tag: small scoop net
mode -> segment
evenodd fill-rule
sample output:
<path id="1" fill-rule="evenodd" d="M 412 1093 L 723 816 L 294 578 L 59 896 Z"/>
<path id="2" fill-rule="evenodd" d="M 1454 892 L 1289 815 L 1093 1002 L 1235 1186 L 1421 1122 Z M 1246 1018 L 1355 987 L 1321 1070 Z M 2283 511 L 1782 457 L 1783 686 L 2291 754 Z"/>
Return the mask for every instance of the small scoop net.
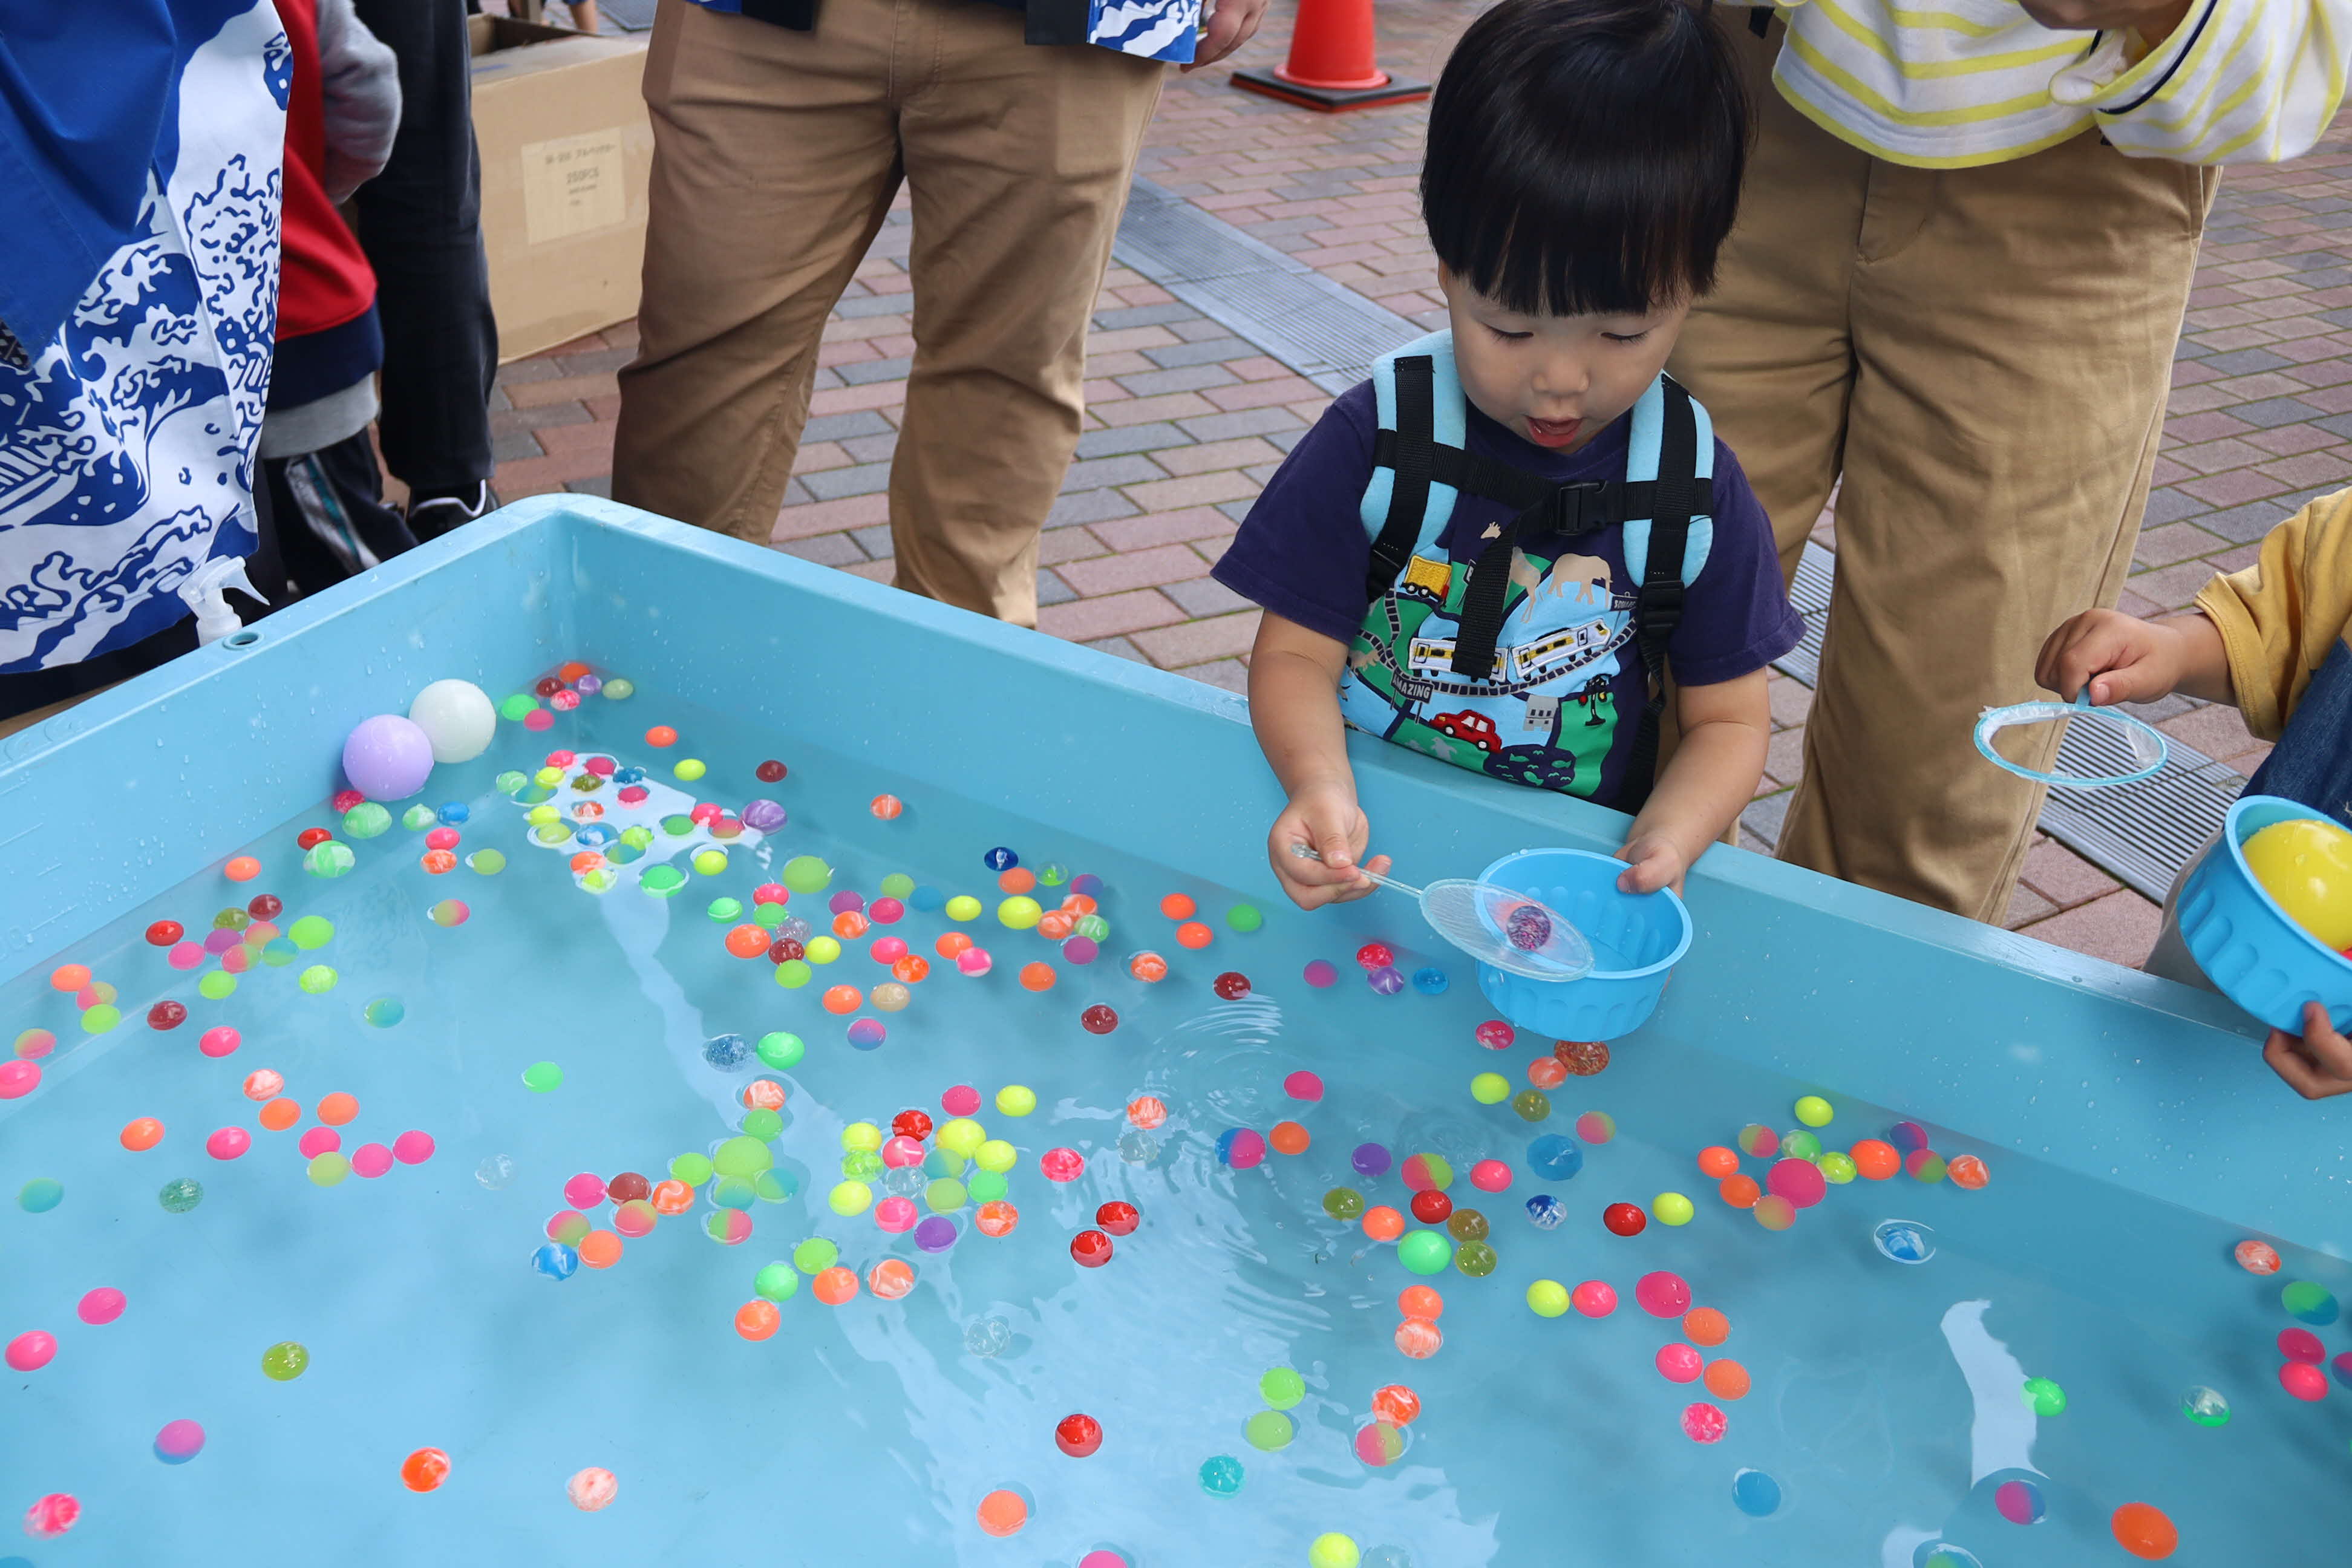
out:
<path id="1" fill-rule="evenodd" d="M 1582 934 L 1563 916 L 1531 897 L 1492 883 L 1455 879 L 1442 879 L 1419 888 L 1365 869 L 1363 874 L 1381 886 L 1415 898 L 1425 921 L 1446 942 L 1480 961 L 1516 974 L 1548 982 L 1580 979 L 1593 968 L 1593 954 Z M 1300 858 L 1322 859 L 1308 845 L 1293 845 L 1292 852 Z"/>
<path id="2" fill-rule="evenodd" d="M 2070 788 L 2093 789 L 2128 784 L 2149 778 L 2161 770 L 2168 755 L 2168 743 L 2161 732 L 2137 718 L 2111 708 L 2092 707 L 2086 689 L 2072 702 L 2037 700 L 1984 710 L 1975 728 L 1975 742 L 1981 754 L 2003 769 L 2028 779 Z M 2014 727 L 2045 724 L 2056 721 L 2067 723 L 2054 766 L 2047 771 L 2032 769 L 2000 752 L 1992 743 L 1994 736 Z"/>

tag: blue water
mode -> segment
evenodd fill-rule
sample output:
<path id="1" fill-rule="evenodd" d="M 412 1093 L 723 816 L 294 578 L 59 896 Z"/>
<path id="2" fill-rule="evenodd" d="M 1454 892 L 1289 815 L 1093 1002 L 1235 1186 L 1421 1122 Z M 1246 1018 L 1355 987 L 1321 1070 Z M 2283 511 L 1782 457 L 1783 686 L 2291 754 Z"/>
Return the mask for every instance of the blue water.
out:
<path id="1" fill-rule="evenodd" d="M 421 799 L 469 805 L 460 852 L 500 848 L 504 873 L 426 875 L 420 832 L 357 842 L 358 869 L 334 881 L 304 874 L 294 834 L 333 820 L 325 805 L 252 844 L 266 874 L 237 885 L 209 865 L 170 895 L 0 986 L 0 1041 L 35 1026 L 60 1035 L 37 1092 L 0 1105 L 0 1337 L 54 1332 L 57 1360 L 5 1380 L 0 1514 L 69 1491 L 85 1510 L 71 1534 L 18 1547 L 32 1563 L 315 1564 L 924 1562 L 1070 1568 L 1099 1548 L 1142 1567 L 1303 1563 L 1315 1536 L 1343 1531 L 1378 1568 L 1633 1563 L 1880 1564 L 2122 1563 L 2106 1519 L 2124 1501 L 2154 1502 L 2179 1525 L 2183 1563 L 2294 1561 L 2352 1528 L 2352 1391 L 2305 1405 L 2278 1387 L 2279 1287 L 2306 1278 L 2352 1297 L 2352 1268 L 2289 1245 L 2276 1278 L 2238 1269 L 2227 1222 L 2087 1180 L 1960 1131 L 1935 1129 L 1937 1150 L 1987 1160 L 1988 1189 L 1856 1181 L 1776 1235 L 1720 1203 L 1692 1158 L 1752 1121 L 1790 1129 L 1798 1094 L 1831 1099 L 1830 1148 L 1880 1135 L 1901 1115 L 1711 1055 L 1709 1038 L 1758 1024 L 1664 1007 L 1597 1078 L 1568 1079 L 1541 1126 L 1470 1098 L 1474 1073 L 1524 1074 L 1549 1040 L 1482 1049 L 1475 979 L 1402 902 L 1368 906 L 1402 971 L 1445 970 L 1445 994 L 1371 992 L 1336 920 L 1267 906 L 1262 932 L 1237 936 L 1222 919 L 1239 896 L 1185 877 L 1181 844 L 1088 844 L 644 689 L 625 704 L 594 699 L 541 737 L 507 724 L 488 757 L 438 773 Z M 853 1050 L 820 993 L 887 978 L 858 942 L 797 992 L 729 954 L 704 908 L 815 853 L 868 898 L 887 873 L 998 902 L 984 850 L 1098 874 L 1112 933 L 1090 967 L 985 915 L 967 928 L 997 959 L 983 980 L 934 965 L 874 1051 Z M 489 781 L 561 744 L 661 769 L 688 753 L 709 763 L 698 798 L 781 800 L 791 824 L 672 898 L 585 891 Z M 1019 1146 L 1016 1231 L 933 1254 L 826 1207 L 847 1121 L 887 1122 L 962 1082 L 981 1089 L 984 1126 Z M 704 1235 L 707 1195 L 598 1270 L 551 1282 L 529 1265 L 573 1173 L 664 1175 L 675 1154 L 712 1150 L 741 1122 L 740 1089 L 762 1075 L 790 1089 L 775 1157 L 799 1195 L 751 1207 L 751 1238 L 730 1248 Z M 1444 1351 L 1414 1362 L 1393 1347 L 1397 1292 L 1418 1278 L 1320 1205 L 1334 1185 L 1403 1208 L 1400 1174 L 1358 1176 L 1348 1152 L 1365 1141 L 1452 1159 L 1454 1201 L 1486 1214 L 1500 1267 L 1487 1279 L 1442 1272 Z M 212 1002 L 142 937 L 162 917 L 203 934 L 215 910 L 266 890 L 335 923 L 333 942 Z M 1718 1444 L 1691 1442 L 1679 1415 L 1705 1389 L 1666 1382 L 1652 1360 L 1679 1332 L 1634 1304 L 1637 1278 L 1670 1268 L 1733 1324 L 1722 1348 L 1753 1375 Z M 342 1151 L 422 1128 L 439 1144 L 429 1163 L 320 1189 L 238 1086 L 267 1066 L 308 1109 L 333 1089 L 358 1097 Z M 912 1294 L 824 1307 L 803 1283 L 763 1343 L 733 1331 L 756 1271 L 818 1235 L 861 1273 L 887 1256 L 914 1265 Z M 1375 1389 L 1396 1382 L 1423 1402 L 1400 1461 L 1373 1470 L 1353 1453 Z M 1243 1437 L 1265 1370 L 1288 1364 L 1307 1383 L 1289 1447 L 1262 1454 Z M 1605 1109 L 1619 1130 L 1565 1183 L 1531 1179 L 1527 1144 Z M 1311 1130 L 1311 1150 L 1237 1173 L 1215 1163 L 1217 1135 L 1287 1117 Z M 90 1039 L 47 974 L 79 962 L 120 988 L 124 1023 Z M 791 1072 L 709 1066 L 709 1039 L 782 1028 L 809 1042 Z M 1613 1284 L 1613 1317 L 1539 1319 L 1523 1302 L 1534 1279 Z M 1697 1202 L 1691 1225 L 1612 1237 L 1601 1210 L 1672 1189 Z M 1112 1197 L 1142 1212 L 1106 1268 L 1077 1268 L 1067 1244 Z M 1935 1257 L 1904 1267 L 1871 1240 L 1888 1217 L 1932 1227 Z M 1158 900 L 1183 890 L 1218 933 L 1205 952 L 1182 951 Z M 2021 1528 L 1995 1512 L 1993 1489 L 2021 1474 L 2041 1485 L 2047 1519 Z M 986 1538 L 973 1510 L 1000 1487 L 1032 1500 L 1020 1534 Z M 619 1499 L 597 1514 L 573 1509 L 563 1483 L 588 1465 L 615 1472 Z M 430 1445 L 452 1458 L 440 1490 L 404 1489 L 402 1458 Z M 203 1453 L 166 1466 L 151 1445 L 171 1419 L 204 1425 Z M 1052 1434 L 1073 1411 L 1102 1423 L 1100 1453 L 1066 1458 Z M 1734 1500 L 1735 1476 L 1752 1468 L 1778 1484 L 1778 1510 L 1751 1519 Z M 1163 1098 L 1169 1124 L 1121 1149 L 1129 1100 Z M 2036 1419 L 2016 1394 L 2025 1375 L 2058 1380 L 2070 1408 Z M 2200 1428 L 2179 1407 L 2199 1384 L 2229 1398 L 2229 1425 Z M 312 1357 L 296 1382 L 264 1378 L 262 1351 L 291 1339 Z M 74 1303 L 100 1285 L 129 1296 L 118 1322 L 83 1325 Z M 1058 1187 L 1035 1164 L 1055 1145 L 1087 1156 L 1084 1178 Z M 946 917 L 913 911 L 891 931 L 928 956 Z M 1465 1173 L 1486 1155 L 1516 1167 L 1508 1193 L 1477 1193 Z M 1198 1476 L 1219 1455 L 1241 1461 L 1240 1491 L 1210 1497 Z M 215 1162 L 204 1139 L 230 1124 L 252 1131 L 250 1153 Z M 205 1185 L 197 1209 L 168 1215 L 155 1194 L 182 1175 Z M 138 1115 L 166 1123 L 160 1146 L 133 1154 L 116 1137 Z M 1538 1231 L 1522 1207 L 1538 1191 L 1567 1205 L 1567 1223 Z M 64 1183 L 56 1208 L 28 1213 L 14 1194 L 41 1177 Z M 197 1036 L 220 1022 L 243 1033 L 234 1056 L 200 1056 Z M 1122 962 L 1148 946 L 1172 972 L 1148 987 Z M 319 961 L 340 971 L 331 993 L 304 994 L 294 976 Z M 1320 1072 L 1320 1105 L 1287 1100 L 1284 1075 Z M 1025 1120 L 994 1111 L 1005 1084 L 1037 1091 Z M 967 1333 L 1002 1319 L 1003 1353 L 971 1354 Z M 144 1017 L 165 996 L 191 1010 L 168 1034 Z M 534 1094 L 521 1072 L 556 1061 L 562 1088 Z M 1015 978 L 1035 958 L 1059 972 L 1043 994 Z M 1243 972 L 1253 994 L 1221 1002 L 1209 981 Z M 1077 1024 L 1098 1001 L 1121 1018 L 1107 1037 Z M 425 917 L 446 897 L 473 910 L 454 929 Z M 638 739 L 656 721 L 685 736 L 665 753 Z M 1340 969 L 1331 990 L 1300 979 L 1315 957 Z M 866 809 L 886 789 L 908 803 L 895 822 Z M 793 769 L 774 786 L 751 774 L 771 755 Z M 362 1016 L 383 997 L 402 1005 L 390 1027 Z"/>

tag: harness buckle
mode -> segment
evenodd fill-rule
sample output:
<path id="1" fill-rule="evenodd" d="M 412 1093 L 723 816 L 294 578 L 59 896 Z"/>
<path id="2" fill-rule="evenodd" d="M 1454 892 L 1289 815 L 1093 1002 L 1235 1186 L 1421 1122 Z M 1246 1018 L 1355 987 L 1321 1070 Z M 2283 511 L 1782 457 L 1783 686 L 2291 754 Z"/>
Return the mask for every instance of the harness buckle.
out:
<path id="1" fill-rule="evenodd" d="M 1604 480 L 1585 480 L 1557 485 L 1546 497 L 1542 506 L 1545 531 L 1574 535 L 1606 523 L 1605 495 L 1610 486 Z"/>

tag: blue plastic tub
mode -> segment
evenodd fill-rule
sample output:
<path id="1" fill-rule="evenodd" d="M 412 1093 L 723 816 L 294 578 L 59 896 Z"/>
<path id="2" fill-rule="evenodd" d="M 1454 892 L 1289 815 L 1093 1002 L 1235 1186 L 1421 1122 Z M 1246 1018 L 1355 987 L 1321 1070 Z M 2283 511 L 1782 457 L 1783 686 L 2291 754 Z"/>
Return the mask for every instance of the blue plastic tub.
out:
<path id="1" fill-rule="evenodd" d="M 2246 795 L 2232 805 L 2221 840 L 2189 875 L 2178 910 L 2182 940 L 2205 973 L 2221 991 L 2253 1016 L 2274 1027 L 2299 1035 L 2304 1031 L 2304 1005 L 2314 1000 L 2325 1005 L 2336 1029 L 2352 1028 L 2352 961 L 2331 950 L 2289 918 L 2251 873 L 2241 846 L 2260 829 L 2285 820 L 2325 819 L 2325 815 L 2297 802 L 2268 795 Z"/>
<path id="2" fill-rule="evenodd" d="M 1570 848 L 1521 850 L 1489 865 L 1480 879 L 1534 897 L 1568 918 L 1589 941 L 1594 954 L 1594 968 L 1580 981 L 1538 981 L 1482 963 L 1477 967 L 1481 990 L 1511 1024 L 1560 1039 L 1604 1041 L 1626 1036 L 1647 1021 L 1655 1009 L 1671 971 L 1691 944 L 1693 927 L 1687 910 L 1673 891 L 1628 895 L 1615 885 L 1626 865 L 1612 857 Z"/>

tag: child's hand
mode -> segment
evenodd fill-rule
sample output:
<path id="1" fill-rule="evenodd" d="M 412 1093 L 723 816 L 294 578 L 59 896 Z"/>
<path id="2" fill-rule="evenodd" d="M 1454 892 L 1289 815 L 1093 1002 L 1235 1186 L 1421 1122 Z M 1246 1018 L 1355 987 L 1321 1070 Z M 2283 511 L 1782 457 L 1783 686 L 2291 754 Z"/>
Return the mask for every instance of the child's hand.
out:
<path id="1" fill-rule="evenodd" d="M 2315 1001 L 2307 1003 L 2305 1011 L 2305 1032 L 2300 1038 L 2273 1028 L 2265 1045 L 2263 1058 L 2277 1075 L 2305 1098 L 2315 1100 L 2352 1092 L 2352 1041 L 2333 1027 L 2326 1006 Z"/>
<path id="2" fill-rule="evenodd" d="M 1312 910 L 1333 902 L 1352 900 L 1375 890 L 1375 885 L 1359 870 L 1357 859 L 1369 839 L 1369 822 L 1349 789 L 1326 786 L 1304 790 L 1293 796 L 1270 830 L 1267 847 L 1270 863 L 1286 893 L 1302 909 Z M 1293 845 L 1308 845 L 1323 857 L 1320 861 L 1295 855 Z M 1391 861 L 1382 855 L 1369 862 L 1371 871 L 1385 873 Z"/>
<path id="3" fill-rule="evenodd" d="M 1669 887 L 1680 896 L 1691 858 L 1675 838 L 1664 833 L 1652 831 L 1629 839 L 1616 853 L 1618 858 L 1630 863 L 1627 869 L 1616 879 L 1620 890 L 1634 893 L 1649 893 Z"/>
<path id="4" fill-rule="evenodd" d="M 2038 657 L 2034 673 L 2038 683 L 2072 701 L 2087 681 L 2093 705 L 2104 706 L 2121 701 L 2153 701 L 2171 693 L 2180 683 L 2186 661 L 2180 634 L 2171 624 L 2147 622 L 2111 609 L 2093 609 L 2070 618 L 2049 635 Z"/>

